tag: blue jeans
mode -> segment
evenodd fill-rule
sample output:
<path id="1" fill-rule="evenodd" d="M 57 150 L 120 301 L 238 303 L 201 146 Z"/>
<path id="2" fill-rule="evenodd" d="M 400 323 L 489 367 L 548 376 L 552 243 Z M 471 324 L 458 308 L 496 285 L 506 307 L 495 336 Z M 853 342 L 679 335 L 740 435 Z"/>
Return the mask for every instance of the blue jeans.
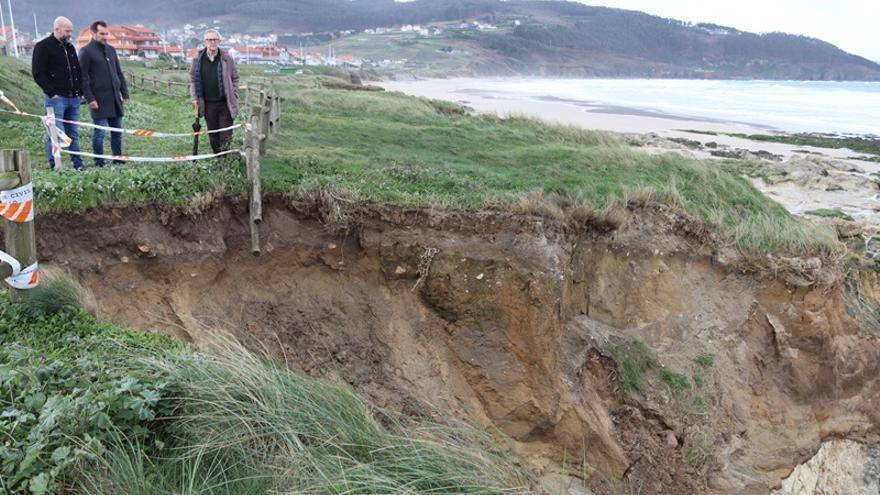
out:
<path id="1" fill-rule="evenodd" d="M 56 117 L 71 121 L 79 121 L 80 109 L 80 97 L 70 97 L 58 96 L 51 98 L 44 94 L 44 108 L 53 108 Z M 64 132 L 72 141 L 68 149 L 76 152 L 80 151 L 78 139 L 78 126 L 74 124 L 61 123 L 56 121 L 56 127 Z M 50 139 L 47 137 L 46 146 L 49 168 L 53 171 L 56 165 L 52 154 Z M 74 167 L 76 170 L 83 168 L 82 157 L 75 155 L 71 155 L 71 159 Z"/>
<path id="2" fill-rule="evenodd" d="M 104 154 L 104 138 L 106 131 L 101 129 L 93 129 L 92 144 L 93 153 L 101 155 Z M 122 133 L 110 131 L 110 143 L 112 155 L 117 156 L 122 155 Z M 97 125 L 118 128 L 122 128 L 123 122 L 123 118 L 121 116 L 112 118 L 98 119 L 93 122 Z M 101 158 L 95 158 L 95 165 L 99 167 L 103 167 L 105 160 Z M 123 163 L 119 160 L 114 160 L 113 163 Z"/>

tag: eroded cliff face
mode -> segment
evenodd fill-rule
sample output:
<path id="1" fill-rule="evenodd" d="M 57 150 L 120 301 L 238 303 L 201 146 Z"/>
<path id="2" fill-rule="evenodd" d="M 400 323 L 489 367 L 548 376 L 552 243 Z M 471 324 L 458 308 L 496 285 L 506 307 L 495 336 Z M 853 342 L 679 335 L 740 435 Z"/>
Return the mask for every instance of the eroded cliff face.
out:
<path id="1" fill-rule="evenodd" d="M 875 273 L 853 274 L 848 287 L 839 271 L 813 263 L 792 278 L 749 275 L 738 269 L 737 259 L 697 223 L 662 205 L 634 206 L 619 229 L 488 212 L 470 214 L 364 206 L 350 213 L 344 230 L 329 229 L 319 206 L 277 200 L 267 205 L 263 226 L 264 255 L 251 257 L 242 206 L 225 202 L 197 215 L 173 209 L 104 210 L 81 216 L 47 217 L 38 222 L 39 255 L 73 273 L 94 292 L 101 318 L 200 342 L 222 327 L 313 375 L 345 380 L 380 406 L 418 415 L 440 410 L 487 426 L 541 476 L 574 476 L 599 493 L 769 493 L 832 437 L 869 445 L 878 442 L 880 341 L 866 329 L 880 301 L 880 284 Z M 646 372 L 640 388 L 625 393 L 620 384 L 621 367 L 608 352 L 612 346 L 638 341 L 656 353 L 659 365 Z"/>

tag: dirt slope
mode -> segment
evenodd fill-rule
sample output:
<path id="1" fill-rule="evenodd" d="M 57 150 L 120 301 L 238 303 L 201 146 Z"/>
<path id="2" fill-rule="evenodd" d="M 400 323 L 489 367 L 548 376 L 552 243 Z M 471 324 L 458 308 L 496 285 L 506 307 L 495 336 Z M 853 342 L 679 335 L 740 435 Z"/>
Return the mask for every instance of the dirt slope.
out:
<path id="1" fill-rule="evenodd" d="M 94 292 L 102 318 L 195 341 L 210 339 L 217 328 L 227 328 L 311 374 L 344 380 L 381 406 L 417 415 L 439 410 L 475 421 L 490 429 L 541 476 L 562 473 L 581 478 L 597 493 L 768 493 L 830 438 L 844 438 L 866 445 L 880 442 L 880 341 L 867 330 L 880 302 L 880 277 L 875 273 L 852 274 L 847 285 L 841 268 L 815 260 L 788 260 L 775 278 L 745 273 L 738 257 L 692 220 L 662 205 L 632 206 L 618 230 L 600 223 L 574 223 L 494 212 L 466 213 L 351 205 L 341 210 L 327 197 L 313 203 L 267 202 L 262 227 L 264 255 L 249 255 L 244 205 L 228 200 L 197 213 L 184 209 L 145 207 L 40 217 L 37 223 L 40 258 L 71 271 Z M 655 351 L 663 368 L 647 373 L 642 389 L 625 394 L 607 347 L 636 338 Z M 663 383 L 664 371 L 686 377 L 688 386 L 676 391 Z"/>

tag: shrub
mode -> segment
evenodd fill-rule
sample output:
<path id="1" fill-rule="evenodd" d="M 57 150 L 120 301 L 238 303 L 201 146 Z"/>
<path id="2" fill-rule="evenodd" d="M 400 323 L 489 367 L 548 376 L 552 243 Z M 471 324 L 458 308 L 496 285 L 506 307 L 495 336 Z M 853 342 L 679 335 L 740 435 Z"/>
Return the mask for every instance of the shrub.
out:
<path id="1" fill-rule="evenodd" d="M 177 347 L 165 339 L 147 334 L 139 335 L 111 325 L 98 324 L 92 317 L 69 305 L 59 312 L 35 311 L 34 307 L 47 308 L 43 305 L 19 307 L 12 305 L 4 294 L 0 302 L 0 426 L 4 439 L 0 449 L 0 492 L 55 493 L 74 465 L 88 457 L 88 449 L 98 449 L 122 430 L 134 438 L 146 438 L 152 419 L 169 412 L 162 409 L 169 381 L 160 373 L 143 369 L 137 365 L 139 356 L 169 352 Z"/>

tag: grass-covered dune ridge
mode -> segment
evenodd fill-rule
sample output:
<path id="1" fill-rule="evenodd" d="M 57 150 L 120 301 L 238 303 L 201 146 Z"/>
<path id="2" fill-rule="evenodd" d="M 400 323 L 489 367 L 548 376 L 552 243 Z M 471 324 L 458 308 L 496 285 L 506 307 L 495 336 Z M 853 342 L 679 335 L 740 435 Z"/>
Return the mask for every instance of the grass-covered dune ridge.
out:
<path id="1" fill-rule="evenodd" d="M 281 132 L 272 136 L 267 155 L 262 160 L 263 192 L 301 198 L 319 190 L 339 190 L 364 202 L 410 206 L 470 209 L 493 208 L 532 213 L 551 211 L 566 215 L 579 208 L 600 212 L 621 206 L 634 192 L 650 192 L 701 220 L 741 250 L 753 253 L 781 251 L 798 254 L 833 253 L 840 249 L 832 231 L 795 218 L 740 177 L 737 164 L 698 161 L 675 154 L 650 155 L 632 148 L 618 138 L 604 133 L 554 125 L 519 116 L 507 118 L 468 115 L 454 104 L 419 99 L 393 93 L 328 89 L 320 82 L 331 76 L 324 74 L 319 77 L 305 76 L 280 76 L 270 79 L 283 97 Z M 35 178 L 38 211 L 65 211 L 105 205 L 141 204 L 151 202 L 183 205 L 200 198 L 245 194 L 244 168 L 238 164 L 205 162 L 198 164 L 132 164 L 79 174 L 71 172 L 51 173 L 44 169 L 40 124 L 5 114 L 0 115 L 0 135 L 6 147 L 30 149 L 37 167 Z M 126 124 L 157 130 L 179 131 L 191 125 L 191 109 L 185 99 L 134 93 Z M 166 142 L 125 136 L 126 153 L 160 156 L 192 146 L 188 140 Z M 0 63 L 13 67 L 10 95 L 25 102 L 37 88 L 19 69 L 22 64 L 4 58 Z M 563 198 L 561 205 L 523 209 L 535 197 Z M 258 76 L 250 66 L 244 70 L 246 81 Z M 82 145 L 88 148 L 88 132 L 83 130 Z"/>

